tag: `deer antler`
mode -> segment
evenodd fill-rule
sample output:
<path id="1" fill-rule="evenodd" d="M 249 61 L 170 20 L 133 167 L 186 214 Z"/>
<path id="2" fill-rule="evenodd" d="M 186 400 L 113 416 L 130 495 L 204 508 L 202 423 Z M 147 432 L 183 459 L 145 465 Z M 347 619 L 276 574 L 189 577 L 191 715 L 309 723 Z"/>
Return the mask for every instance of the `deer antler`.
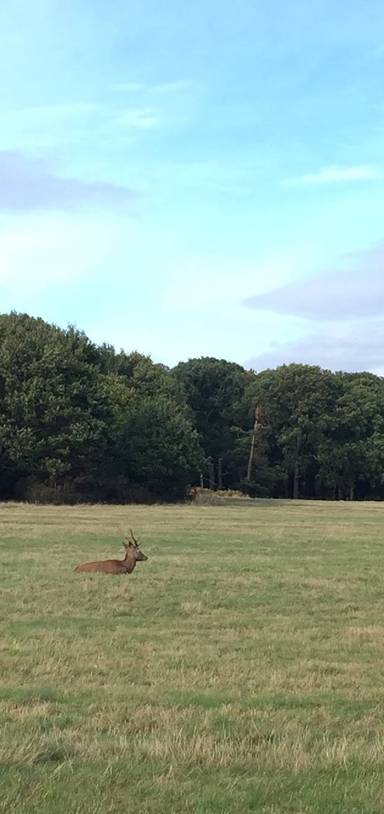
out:
<path id="1" fill-rule="evenodd" d="M 139 548 L 139 539 L 136 539 L 133 533 L 132 529 L 130 529 L 130 533 L 132 542 L 133 542 L 137 549 L 138 546 Z"/>

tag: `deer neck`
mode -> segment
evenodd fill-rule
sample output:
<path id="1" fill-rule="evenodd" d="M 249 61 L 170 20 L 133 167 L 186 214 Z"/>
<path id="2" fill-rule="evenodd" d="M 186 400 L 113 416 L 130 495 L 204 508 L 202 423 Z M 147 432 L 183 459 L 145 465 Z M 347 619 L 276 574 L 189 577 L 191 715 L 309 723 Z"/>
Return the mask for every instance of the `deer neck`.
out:
<path id="1" fill-rule="evenodd" d="M 126 570 L 128 573 L 132 573 L 136 565 L 136 560 L 134 556 L 129 552 L 128 551 L 123 561 L 125 565 Z"/>

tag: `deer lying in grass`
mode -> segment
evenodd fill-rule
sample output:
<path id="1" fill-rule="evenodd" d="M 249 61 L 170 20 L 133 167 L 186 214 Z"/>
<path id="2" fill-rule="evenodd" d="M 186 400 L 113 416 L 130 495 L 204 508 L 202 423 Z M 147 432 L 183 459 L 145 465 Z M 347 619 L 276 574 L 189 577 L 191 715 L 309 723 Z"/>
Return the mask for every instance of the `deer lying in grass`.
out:
<path id="1" fill-rule="evenodd" d="M 101 572 L 111 574 L 128 574 L 132 573 L 138 561 L 144 561 L 148 559 L 139 548 L 139 542 L 134 536 L 132 530 L 130 530 L 131 537 L 122 543 L 126 550 L 125 557 L 121 560 L 112 559 L 103 561 L 95 561 L 82 564 L 75 567 L 74 572 Z"/>

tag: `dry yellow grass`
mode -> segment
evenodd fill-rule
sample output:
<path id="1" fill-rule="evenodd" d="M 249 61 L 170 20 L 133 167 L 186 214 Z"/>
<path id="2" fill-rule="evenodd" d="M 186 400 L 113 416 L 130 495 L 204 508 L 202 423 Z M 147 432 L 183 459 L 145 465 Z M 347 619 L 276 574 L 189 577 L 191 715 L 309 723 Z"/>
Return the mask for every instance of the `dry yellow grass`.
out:
<path id="1" fill-rule="evenodd" d="M 382 722 L 384 643 L 384 600 L 382 578 L 384 505 L 368 504 L 273 503 L 260 501 L 256 505 L 147 507 L 44 507 L 10 504 L 0 506 L 1 627 L 0 646 L 0 804 L 5 812 L 55 814 L 100 812 L 228 814 L 257 811 L 267 814 L 380 814 L 384 809 L 384 726 Z M 73 574 L 74 564 L 89 559 L 119 556 L 119 541 L 130 525 L 142 538 L 143 551 L 150 557 L 129 577 Z"/>

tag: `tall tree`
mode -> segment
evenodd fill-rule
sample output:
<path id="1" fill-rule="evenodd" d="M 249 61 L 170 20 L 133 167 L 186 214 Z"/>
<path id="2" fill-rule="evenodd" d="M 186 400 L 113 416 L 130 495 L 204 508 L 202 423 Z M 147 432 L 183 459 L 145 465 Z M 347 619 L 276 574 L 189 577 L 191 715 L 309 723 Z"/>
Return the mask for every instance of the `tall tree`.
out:
<path id="1" fill-rule="evenodd" d="M 326 418 L 326 432 L 319 446 L 318 458 L 320 466 L 319 479 L 337 497 L 354 499 L 357 490 L 363 495 L 382 486 L 384 469 L 384 379 L 368 373 L 358 374 L 340 374 L 336 377 L 338 381 L 338 396 L 335 400 L 333 410 Z"/>
<path id="2" fill-rule="evenodd" d="M 281 366 L 275 370 L 267 370 L 255 375 L 246 390 L 245 401 L 248 406 L 248 416 L 252 415 L 256 404 L 260 405 L 263 415 L 263 438 L 268 451 L 268 463 L 276 472 L 276 483 L 280 482 L 280 492 L 285 480 L 287 487 L 286 495 L 296 498 L 302 495 L 313 494 L 318 466 L 316 458 L 319 444 L 325 430 L 325 421 L 334 401 L 336 384 L 333 374 L 314 366 L 293 364 Z"/>
<path id="3" fill-rule="evenodd" d="M 2 455 L 12 472 L 13 481 L 43 483 L 50 487 L 55 494 L 70 482 L 80 491 L 92 489 L 92 477 L 106 456 L 111 415 L 110 407 L 99 386 L 99 374 L 96 366 L 97 350 L 82 333 L 70 328 L 64 331 L 27 315 L 12 314 L 0 316 L 0 378 L 1 382 L 0 433 Z"/>
<path id="4" fill-rule="evenodd" d="M 248 375 L 240 365 L 211 357 L 192 358 L 187 362 L 179 363 L 172 371 L 175 378 L 183 387 L 187 404 L 191 411 L 194 425 L 198 431 L 201 445 L 204 451 L 206 461 L 205 474 L 207 478 L 212 477 L 208 471 L 214 466 L 217 475 L 219 459 L 221 459 L 223 485 L 228 486 L 232 484 L 234 476 L 233 454 L 236 438 L 234 430 L 237 414 L 237 403 L 242 397 Z"/>
<path id="5" fill-rule="evenodd" d="M 128 375 L 108 374 L 103 381 L 114 410 L 113 475 L 108 477 L 108 493 L 114 497 L 125 495 L 125 499 L 146 500 L 151 498 L 178 499 L 185 497 L 186 487 L 197 480 L 202 464 L 202 451 L 199 444 L 198 435 L 192 424 L 190 413 L 180 395 L 179 389 L 166 369 L 155 365 L 148 358 L 137 355 L 135 364 Z"/>

